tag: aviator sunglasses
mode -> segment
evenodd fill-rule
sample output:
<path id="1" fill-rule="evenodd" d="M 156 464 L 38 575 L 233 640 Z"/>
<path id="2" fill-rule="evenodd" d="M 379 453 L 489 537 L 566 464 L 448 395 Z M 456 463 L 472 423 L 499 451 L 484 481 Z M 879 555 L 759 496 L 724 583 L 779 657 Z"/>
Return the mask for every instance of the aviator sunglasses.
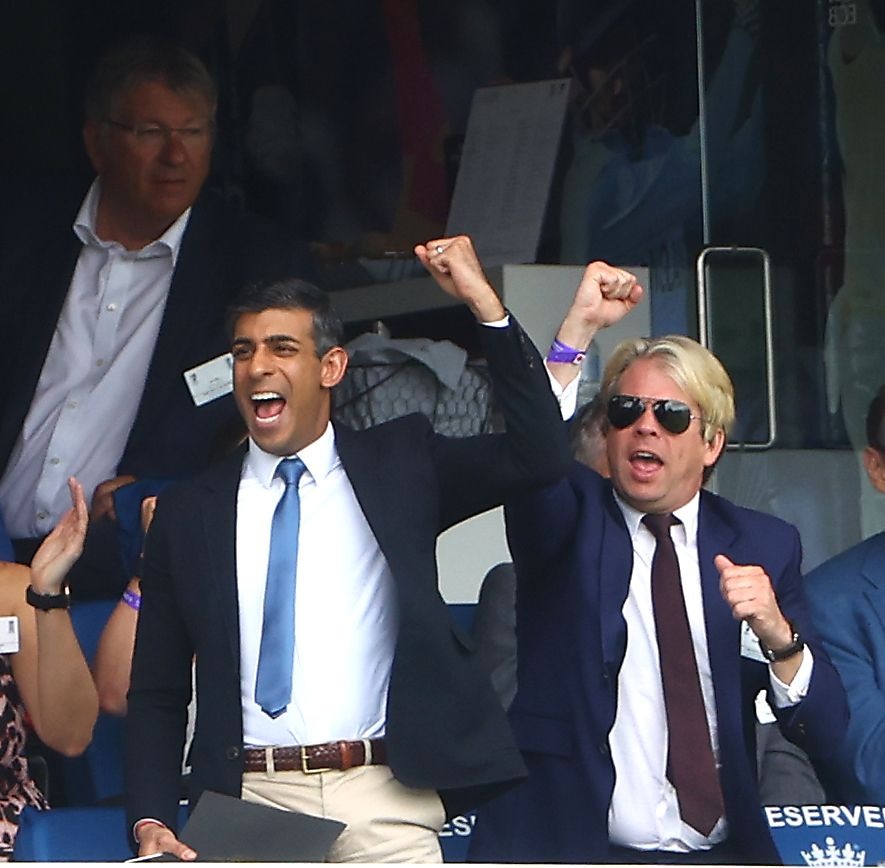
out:
<path id="1" fill-rule="evenodd" d="M 664 429 L 673 434 L 680 434 L 687 430 L 692 420 L 702 418 L 692 414 L 689 406 L 684 402 L 673 399 L 657 399 L 619 394 L 611 397 L 608 403 L 607 412 L 608 421 L 615 429 L 624 429 L 630 426 L 640 418 L 648 405 L 651 405 L 653 413 L 658 422 Z"/>

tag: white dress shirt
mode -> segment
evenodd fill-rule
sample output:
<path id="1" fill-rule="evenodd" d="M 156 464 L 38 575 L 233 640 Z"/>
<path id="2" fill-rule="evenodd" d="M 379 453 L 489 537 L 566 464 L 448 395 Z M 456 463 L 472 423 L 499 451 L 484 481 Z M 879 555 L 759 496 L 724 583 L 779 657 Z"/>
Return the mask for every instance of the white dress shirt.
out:
<path id="1" fill-rule="evenodd" d="M 377 737 L 385 733 L 386 702 L 398 623 L 398 611 L 392 574 L 360 507 L 336 449 L 332 425 L 328 426 L 323 436 L 297 454 L 307 468 L 299 480 L 300 518 L 295 610 L 295 642 L 292 699 L 286 711 L 274 720 L 264 713 L 254 700 L 272 519 L 285 484 L 273 474 L 282 458 L 264 452 L 251 440 L 238 491 L 236 547 L 241 659 L 241 684 L 245 743 L 252 746 L 306 744 Z"/>
<path id="2" fill-rule="evenodd" d="M 117 475 L 117 468 L 136 417 L 172 279 L 173 271 L 190 213 L 190 208 L 158 239 L 139 251 L 127 251 L 120 243 L 99 239 L 95 228 L 100 189 L 97 179 L 89 190 L 72 227 L 83 244 L 32 401 L 0 486 L 0 507 L 12 538 L 40 537 L 48 533 L 71 504 L 66 481 L 72 474 L 80 480 L 89 503 L 96 485 Z"/>

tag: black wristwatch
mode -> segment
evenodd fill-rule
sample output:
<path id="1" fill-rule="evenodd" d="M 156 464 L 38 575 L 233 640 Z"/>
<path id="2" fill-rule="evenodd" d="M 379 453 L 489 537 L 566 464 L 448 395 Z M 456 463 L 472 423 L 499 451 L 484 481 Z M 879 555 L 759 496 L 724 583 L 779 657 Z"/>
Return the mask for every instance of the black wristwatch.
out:
<path id="1" fill-rule="evenodd" d="M 770 662 L 777 662 L 785 660 L 804 649 L 805 643 L 801 635 L 795 627 L 790 622 L 791 634 L 791 639 L 790 643 L 782 648 L 774 650 L 770 649 L 759 639 L 760 650 L 764 657 Z"/>
<path id="2" fill-rule="evenodd" d="M 44 611 L 55 609 L 69 609 L 71 604 L 68 586 L 64 585 L 62 591 L 56 594 L 42 594 L 36 591 L 31 584 L 26 588 L 26 602 L 36 609 Z"/>

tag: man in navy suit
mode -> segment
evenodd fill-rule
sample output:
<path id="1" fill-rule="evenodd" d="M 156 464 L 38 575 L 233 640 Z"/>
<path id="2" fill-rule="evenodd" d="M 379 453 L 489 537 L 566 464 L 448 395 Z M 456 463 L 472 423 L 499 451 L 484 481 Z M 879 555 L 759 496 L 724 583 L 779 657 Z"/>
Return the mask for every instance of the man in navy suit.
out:
<path id="1" fill-rule="evenodd" d="M 815 759 L 826 758 L 839 740 L 847 718 L 840 681 L 810 626 L 800 583 L 800 544 L 796 530 L 778 519 L 738 507 L 701 489 L 724 447 L 734 415 L 733 389 L 726 371 L 711 353 L 686 337 L 626 340 L 615 350 L 605 369 L 601 391 L 607 414 L 605 432 L 610 481 L 576 461 L 566 479 L 549 488 L 511 501 L 506 512 L 508 537 L 517 572 L 518 690 L 508 714 L 530 775 L 527 780 L 480 809 L 470 856 L 477 861 L 606 862 L 779 862 L 760 806 L 754 747 L 754 698 L 764 688 L 784 733 Z M 593 334 L 636 299 L 606 300 L 590 282 L 580 288 L 547 359 L 565 406 L 574 390 L 580 359 Z"/>
<path id="2" fill-rule="evenodd" d="M 8 329 L 7 346 L 11 367 L 0 388 L 0 507 L 16 545 L 17 558 L 25 563 L 67 506 L 66 477 L 81 478 L 92 512 L 86 549 L 70 579 L 74 592 L 83 596 L 114 595 L 129 581 L 120 561 L 112 495 L 117 488 L 138 478 L 186 476 L 206 466 L 213 437 L 224 420 L 236 417 L 230 396 L 200 388 L 225 365 L 224 311 L 232 293 L 249 279 L 299 273 L 304 264 L 297 245 L 263 223 L 237 213 L 201 191 L 210 169 L 216 99 L 215 85 L 201 61 L 177 45 L 149 37 L 117 45 L 98 63 L 87 91 L 84 142 L 97 176 L 84 199 L 82 189 L 68 197 L 63 185 L 28 187 L 23 203 L 4 218 L 4 245 L 0 265 L 0 288 Z M 199 366 L 214 359 L 216 367 L 207 371 Z"/>
<path id="3" fill-rule="evenodd" d="M 834 784 L 841 799 L 853 803 L 878 804 L 885 801 L 885 643 L 885 533 L 879 533 L 861 542 L 811 571 L 806 577 L 805 585 L 813 618 L 846 688 L 851 716 L 840 761 L 834 772 Z M 885 495 L 885 387 L 881 387 L 870 404 L 866 420 L 867 445 L 863 458 L 868 477 L 874 489 Z"/>
<path id="4" fill-rule="evenodd" d="M 235 399 L 249 432 L 248 447 L 193 480 L 162 492 L 148 538 L 127 718 L 127 806 L 141 856 L 166 851 L 189 860 L 196 854 L 175 838 L 180 768 L 193 658 L 196 662 L 197 720 L 191 751 L 191 804 L 206 789 L 343 821 L 348 825 L 328 856 L 332 861 L 440 861 L 438 833 L 445 819 L 513 783 L 525 773 L 503 710 L 439 593 L 435 553 L 437 536 L 447 527 L 563 474 L 569 463 L 566 438 L 540 356 L 489 285 L 474 254 L 469 237 L 434 240 L 415 252 L 443 289 L 466 304 L 475 317 L 507 432 L 452 439 L 434 433 L 428 418 L 413 414 L 358 432 L 330 423 L 331 391 L 347 369 L 339 323 L 321 293 L 297 280 L 255 287 L 231 308 Z M 297 484 L 300 509 L 294 582 L 294 654 L 278 655 L 291 678 L 278 716 L 258 702 L 263 606 L 278 529 L 273 516 L 284 486 L 276 475 L 286 460 L 306 467 Z M 623 286 L 602 276 L 607 294 L 623 293 Z"/>

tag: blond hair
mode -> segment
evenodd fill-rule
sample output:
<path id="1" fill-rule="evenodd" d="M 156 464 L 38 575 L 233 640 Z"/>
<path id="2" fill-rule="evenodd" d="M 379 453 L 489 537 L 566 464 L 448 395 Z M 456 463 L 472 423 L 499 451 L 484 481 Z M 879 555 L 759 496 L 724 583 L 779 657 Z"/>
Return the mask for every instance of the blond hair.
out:
<path id="1" fill-rule="evenodd" d="M 701 413 L 702 437 L 710 444 L 720 430 L 726 437 L 735 419 L 734 389 L 730 377 L 716 356 L 693 339 L 680 335 L 667 335 L 659 338 L 632 338 L 620 342 L 611 355 L 605 367 L 600 392 L 606 405 L 611 397 L 618 393 L 618 382 L 629 366 L 638 359 L 654 359 L 660 362 L 672 380 L 698 407 Z"/>

